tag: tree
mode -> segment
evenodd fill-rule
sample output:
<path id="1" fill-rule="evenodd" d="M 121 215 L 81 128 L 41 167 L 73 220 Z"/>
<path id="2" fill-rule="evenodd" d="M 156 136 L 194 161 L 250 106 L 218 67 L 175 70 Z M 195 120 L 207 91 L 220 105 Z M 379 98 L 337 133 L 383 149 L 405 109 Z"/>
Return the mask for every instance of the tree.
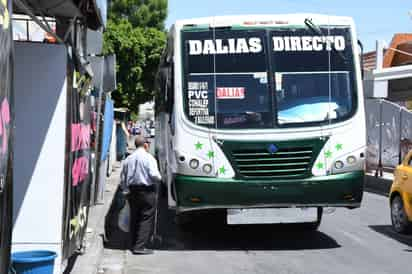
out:
<path id="1" fill-rule="evenodd" d="M 166 37 L 164 30 L 164 23 L 167 13 L 167 1 L 163 0 L 113 0 L 109 12 L 109 18 L 106 30 L 104 34 L 104 53 L 107 54 L 115 53 L 117 57 L 117 76 L 118 88 L 112 95 L 116 107 L 127 107 L 133 112 L 138 112 L 138 105 L 147 101 L 153 98 L 154 82 L 161 54 L 165 45 Z"/>
<path id="2" fill-rule="evenodd" d="M 126 19 L 131 23 L 133 27 L 154 28 L 161 30 L 165 29 L 164 28 L 164 21 L 167 16 L 167 0 L 116 0 L 112 2 L 110 8 L 109 18 L 115 22 L 119 20 Z"/>

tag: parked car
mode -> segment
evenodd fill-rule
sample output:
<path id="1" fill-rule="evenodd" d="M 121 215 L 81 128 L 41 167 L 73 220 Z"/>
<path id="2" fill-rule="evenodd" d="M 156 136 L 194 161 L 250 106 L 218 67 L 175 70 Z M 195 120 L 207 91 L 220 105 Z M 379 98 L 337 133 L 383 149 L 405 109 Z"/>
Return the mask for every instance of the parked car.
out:
<path id="1" fill-rule="evenodd" d="M 410 151 L 403 160 L 403 162 L 395 169 L 394 178 L 389 195 L 390 199 L 391 216 L 392 226 L 395 231 L 399 233 L 408 233 L 412 232 L 412 151 Z"/>

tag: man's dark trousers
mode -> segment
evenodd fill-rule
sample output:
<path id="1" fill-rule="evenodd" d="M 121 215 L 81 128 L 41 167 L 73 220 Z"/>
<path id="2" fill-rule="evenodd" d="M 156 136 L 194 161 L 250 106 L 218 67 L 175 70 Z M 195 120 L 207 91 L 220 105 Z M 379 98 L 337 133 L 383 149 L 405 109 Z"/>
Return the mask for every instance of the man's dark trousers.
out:
<path id="1" fill-rule="evenodd" d="M 130 208 L 130 230 L 132 239 L 132 243 L 134 243 L 133 249 L 140 249 L 148 247 L 149 239 L 152 232 L 154 219 L 155 207 L 155 186 L 146 187 L 148 186 L 130 186 L 130 193 L 128 197 Z"/>

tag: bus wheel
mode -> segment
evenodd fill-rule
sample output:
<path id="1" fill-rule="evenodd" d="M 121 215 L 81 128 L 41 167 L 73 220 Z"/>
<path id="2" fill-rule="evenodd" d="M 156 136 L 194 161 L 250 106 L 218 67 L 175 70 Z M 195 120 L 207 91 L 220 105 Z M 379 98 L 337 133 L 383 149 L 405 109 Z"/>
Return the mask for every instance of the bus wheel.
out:
<path id="1" fill-rule="evenodd" d="M 391 216 L 392 226 L 396 232 L 404 234 L 410 233 L 412 225 L 409 221 L 405 211 L 401 196 L 397 196 L 392 199 L 391 204 Z"/>
<path id="2" fill-rule="evenodd" d="M 323 213 L 323 209 L 322 207 L 318 207 L 317 210 L 317 220 L 315 222 L 303 223 L 303 229 L 307 231 L 314 231 L 318 230 L 319 227 L 321 223 Z"/>

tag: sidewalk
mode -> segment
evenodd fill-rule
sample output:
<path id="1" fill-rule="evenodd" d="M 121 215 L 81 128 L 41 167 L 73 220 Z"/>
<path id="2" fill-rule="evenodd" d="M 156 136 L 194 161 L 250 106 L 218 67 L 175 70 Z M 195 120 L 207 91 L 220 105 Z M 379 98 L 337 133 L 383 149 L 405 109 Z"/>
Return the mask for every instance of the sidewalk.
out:
<path id="1" fill-rule="evenodd" d="M 90 208 L 88 222 L 88 230 L 85 236 L 86 238 L 86 249 L 84 254 L 78 256 L 75 260 L 74 265 L 70 272 L 66 272 L 64 273 L 77 274 L 94 274 L 98 273 L 98 267 L 101 262 L 100 261 L 103 255 L 103 241 L 105 217 L 109 209 L 119 182 L 120 166 L 120 162 L 115 162 L 114 169 L 110 177 L 106 179 L 106 189 L 104 195 L 104 203 L 91 207 Z"/>
<path id="2" fill-rule="evenodd" d="M 104 246 L 103 239 L 105 223 L 105 218 L 111 205 L 120 180 L 121 164 L 120 162 L 116 161 L 112 172 L 109 178 L 106 178 L 106 185 L 103 204 L 100 204 L 90 207 L 87 232 L 85 236 L 86 240 L 86 249 L 84 254 L 77 256 L 72 263 L 72 268 L 68 268 L 64 274 L 101 274 L 103 273 L 108 274 L 113 272 L 102 272 L 99 266 L 102 265 L 102 261 L 104 252 Z M 134 143 L 134 136 L 128 139 L 128 152 L 131 153 L 135 150 Z M 117 271 L 112 273 L 118 273 Z"/>

